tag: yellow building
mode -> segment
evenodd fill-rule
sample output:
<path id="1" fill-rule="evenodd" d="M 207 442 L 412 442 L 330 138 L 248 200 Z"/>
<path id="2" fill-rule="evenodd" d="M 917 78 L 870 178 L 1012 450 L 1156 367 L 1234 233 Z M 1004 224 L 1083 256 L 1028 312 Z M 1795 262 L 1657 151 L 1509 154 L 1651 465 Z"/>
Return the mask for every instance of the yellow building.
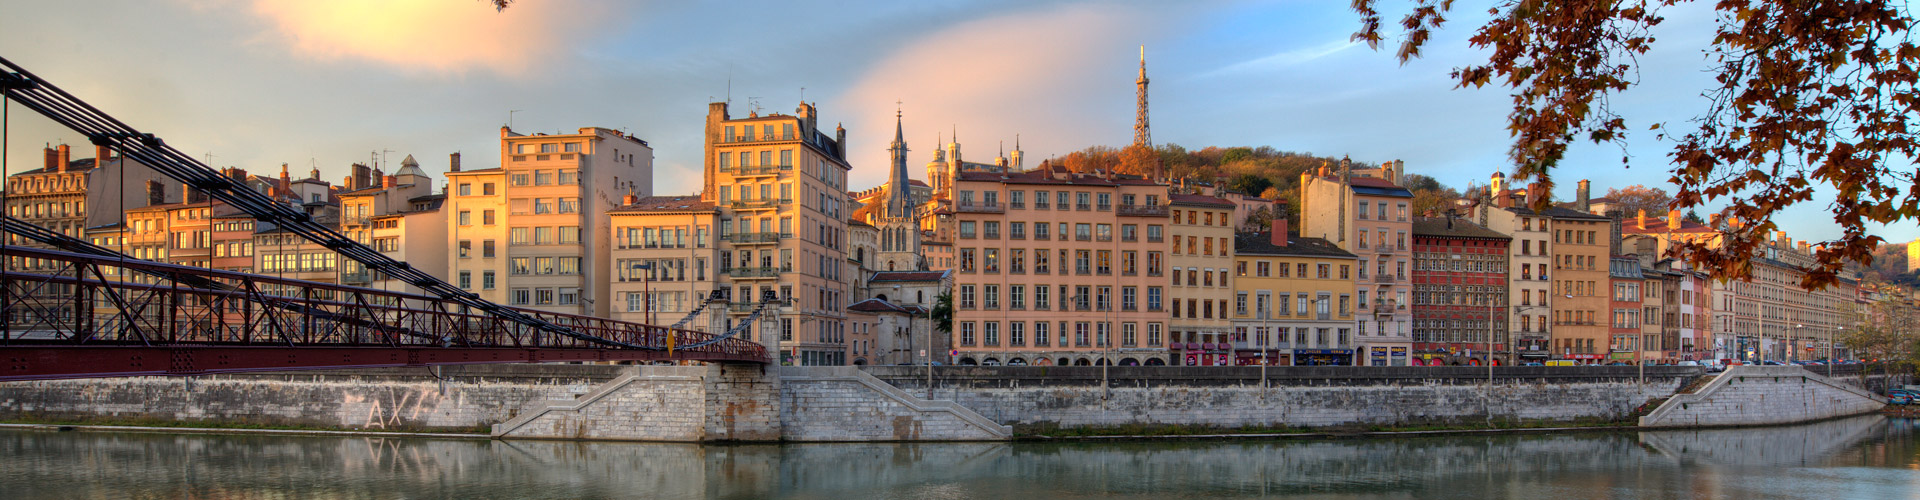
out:
<path id="1" fill-rule="evenodd" d="M 717 333 L 724 327 L 725 307 L 703 308 L 714 291 L 722 287 L 714 271 L 719 249 L 713 234 L 719 210 L 711 203 L 701 201 L 697 196 L 667 196 L 645 197 L 629 196 L 611 214 L 614 245 L 613 256 L 615 273 L 609 277 L 614 303 L 613 319 L 668 325 L 685 321 L 680 328 Z"/>
<path id="2" fill-rule="evenodd" d="M 502 249 L 508 242 L 507 226 L 503 218 L 507 210 L 506 172 L 499 168 L 463 171 L 456 165 L 447 175 L 450 192 L 443 206 L 447 223 L 445 247 L 450 249 L 448 273 L 452 283 L 478 295 L 481 299 L 500 304 L 524 305 L 523 301 L 517 300 L 510 302 L 504 282 L 509 273 L 508 260 Z"/>
<path id="3" fill-rule="evenodd" d="M 1235 365 L 1265 363 L 1277 365 L 1354 365 L 1355 347 L 1353 334 L 1356 282 L 1341 274 L 1356 262 L 1357 256 L 1323 239 L 1288 234 L 1285 219 L 1277 219 L 1271 232 L 1237 234 L 1233 258 L 1234 276 L 1233 345 Z"/>

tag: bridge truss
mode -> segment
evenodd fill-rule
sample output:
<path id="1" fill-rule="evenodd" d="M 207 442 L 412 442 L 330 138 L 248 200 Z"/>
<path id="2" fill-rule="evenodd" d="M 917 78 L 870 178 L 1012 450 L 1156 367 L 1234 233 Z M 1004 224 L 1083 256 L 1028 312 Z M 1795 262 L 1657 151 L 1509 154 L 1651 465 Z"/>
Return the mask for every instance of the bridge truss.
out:
<path id="1" fill-rule="evenodd" d="M 18 103 L 134 160 L 278 229 L 299 236 L 426 293 L 411 294 L 142 261 L 9 218 L 0 228 L 58 250 L 0 245 L 0 373 L 0 381 L 103 376 L 213 373 L 301 369 L 515 362 L 683 360 L 766 363 L 769 357 L 761 344 L 734 337 L 744 329 L 736 327 L 718 335 L 660 326 L 500 306 L 369 248 L 303 212 L 250 189 L 168 145 L 153 134 L 138 131 L 0 57 L 0 101 Z M 775 303 L 762 301 L 748 321 Z"/>

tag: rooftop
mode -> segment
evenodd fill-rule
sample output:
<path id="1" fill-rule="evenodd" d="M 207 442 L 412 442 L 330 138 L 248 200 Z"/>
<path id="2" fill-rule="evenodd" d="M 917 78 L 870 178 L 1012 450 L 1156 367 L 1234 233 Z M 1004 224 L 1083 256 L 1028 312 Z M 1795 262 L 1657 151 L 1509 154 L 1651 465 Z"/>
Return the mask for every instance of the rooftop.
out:
<path id="1" fill-rule="evenodd" d="M 698 195 L 685 195 L 683 196 L 661 196 L 641 197 L 634 203 L 609 210 L 609 214 L 634 213 L 647 213 L 670 212 L 679 213 L 712 212 L 716 210 L 715 204 L 709 202 L 701 201 Z"/>
<path id="2" fill-rule="evenodd" d="M 1305 256 L 1350 259 L 1357 259 L 1356 255 L 1341 249 L 1325 239 L 1300 236 L 1296 233 L 1288 233 L 1288 245 L 1284 247 L 1275 246 L 1272 242 L 1272 232 L 1242 232 L 1235 235 L 1235 255 Z"/>
<path id="3" fill-rule="evenodd" d="M 874 273 L 868 282 L 929 282 L 941 280 L 947 275 L 949 271 L 880 271 Z"/>
<path id="4" fill-rule="evenodd" d="M 1226 208 L 1232 208 L 1237 205 L 1233 202 L 1217 197 L 1201 195 L 1181 194 L 1169 194 L 1168 199 L 1171 204 L 1189 205 L 1210 206 Z"/>
<path id="5" fill-rule="evenodd" d="M 1506 240 L 1512 240 L 1510 236 L 1475 224 L 1464 218 L 1452 217 L 1415 217 L 1412 221 L 1412 233 L 1416 236 L 1425 236 L 1459 238 L 1472 238 Z"/>

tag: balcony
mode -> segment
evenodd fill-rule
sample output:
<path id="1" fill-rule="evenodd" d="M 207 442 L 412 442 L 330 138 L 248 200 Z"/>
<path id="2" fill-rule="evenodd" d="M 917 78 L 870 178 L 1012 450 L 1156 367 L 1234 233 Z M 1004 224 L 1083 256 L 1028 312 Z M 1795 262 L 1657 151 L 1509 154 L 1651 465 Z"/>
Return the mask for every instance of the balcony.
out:
<path id="1" fill-rule="evenodd" d="M 1077 203 L 1075 206 L 1077 211 L 1091 211 L 1092 209 L 1090 204 L 1081 203 Z"/>
<path id="2" fill-rule="evenodd" d="M 1394 250 L 1392 246 L 1386 245 L 1377 245 L 1372 248 L 1375 253 L 1382 255 L 1390 255 L 1394 254 Z"/>
<path id="3" fill-rule="evenodd" d="M 737 244 L 777 244 L 782 237 L 781 233 L 773 232 L 751 232 L 747 233 L 736 233 L 727 235 L 727 239 L 730 243 Z"/>
<path id="4" fill-rule="evenodd" d="M 995 204 L 977 205 L 967 204 L 955 205 L 955 211 L 958 213 L 1004 213 L 1005 207 Z"/>
<path id="5" fill-rule="evenodd" d="M 371 221 L 371 216 L 350 216 L 348 217 L 343 217 L 342 220 L 343 225 L 351 226 L 360 225 L 370 225 Z"/>
<path id="6" fill-rule="evenodd" d="M 735 201 L 730 204 L 730 207 L 736 210 L 753 210 L 774 208 L 779 202 L 771 199 L 762 199 L 764 200 L 740 201 Z"/>
<path id="7" fill-rule="evenodd" d="M 1025 208 L 1023 202 L 1009 202 L 1009 208 L 1017 210 L 1021 210 Z"/>
<path id="8" fill-rule="evenodd" d="M 774 267 L 736 267 L 728 270 L 727 272 L 730 277 L 738 279 L 769 278 L 778 278 L 782 272 L 788 271 L 790 269 Z"/>
<path id="9" fill-rule="evenodd" d="M 724 136 L 716 136 L 716 142 L 727 143 L 753 143 L 768 142 L 791 141 L 797 140 L 797 137 L 791 134 L 766 134 L 758 136 L 740 135 L 729 138 Z"/>
<path id="10" fill-rule="evenodd" d="M 735 176 L 745 177 L 758 176 L 768 176 L 777 175 L 783 171 L 789 171 L 792 169 L 791 165 L 784 165 L 780 166 L 770 165 L 764 165 L 760 166 L 743 166 L 731 168 L 724 171 Z"/>
<path id="11" fill-rule="evenodd" d="M 1387 284 L 1391 284 L 1397 282 L 1397 280 L 1395 276 L 1391 274 L 1376 274 L 1374 280 L 1376 283 Z"/>

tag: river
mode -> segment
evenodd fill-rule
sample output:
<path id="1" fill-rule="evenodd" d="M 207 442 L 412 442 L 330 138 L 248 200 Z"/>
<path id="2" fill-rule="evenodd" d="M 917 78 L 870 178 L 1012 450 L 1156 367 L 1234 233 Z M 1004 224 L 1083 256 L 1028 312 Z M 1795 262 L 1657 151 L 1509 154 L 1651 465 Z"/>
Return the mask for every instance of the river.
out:
<path id="1" fill-rule="evenodd" d="M 226 499 L 723 498 L 865 499 L 1152 498 L 1480 499 L 1731 498 L 1920 499 L 1920 450 L 1914 432 L 1920 421 L 1869 416 L 1784 427 L 1685 431 L 1632 431 L 1357 439 L 874 444 L 718 445 L 98 432 L 0 431 L 0 498 L 11 500 L 161 498 Z"/>

